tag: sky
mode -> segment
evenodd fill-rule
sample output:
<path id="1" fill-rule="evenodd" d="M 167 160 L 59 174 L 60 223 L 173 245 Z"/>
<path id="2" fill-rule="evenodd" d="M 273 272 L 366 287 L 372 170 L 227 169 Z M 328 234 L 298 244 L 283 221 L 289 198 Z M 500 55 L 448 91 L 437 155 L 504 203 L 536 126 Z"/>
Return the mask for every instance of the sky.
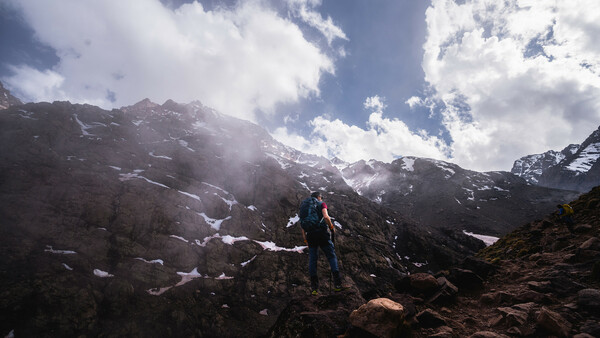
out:
<path id="1" fill-rule="evenodd" d="M 208 0 L 194 1 L 172 0 L 85 1 L 73 0 L 0 0 L 0 80 L 11 93 L 26 102 L 65 100 L 96 105 L 108 109 L 132 105 L 146 98 L 161 104 L 169 99 L 182 103 L 197 101 L 226 114 L 255 122 L 265 127 L 279 141 L 302 151 L 350 162 L 373 159 L 388 162 L 404 156 L 426 157 L 455 163 L 466 169 L 482 171 L 510 170 L 514 161 L 522 156 L 562 149 L 572 143 L 580 143 L 600 125 L 600 1 L 594 0 L 550 1 L 518 0 Z"/>

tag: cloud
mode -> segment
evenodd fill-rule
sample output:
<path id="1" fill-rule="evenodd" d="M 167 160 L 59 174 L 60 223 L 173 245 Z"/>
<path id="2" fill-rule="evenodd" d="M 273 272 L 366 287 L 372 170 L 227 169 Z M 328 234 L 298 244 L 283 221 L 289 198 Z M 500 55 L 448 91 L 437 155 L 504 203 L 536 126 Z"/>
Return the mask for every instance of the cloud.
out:
<path id="1" fill-rule="evenodd" d="M 306 23 L 310 26 L 316 29 L 324 35 L 329 45 L 336 39 L 349 40 L 341 28 L 334 24 L 333 20 L 329 16 L 324 20 L 321 14 L 312 9 L 321 5 L 321 0 L 286 0 L 294 15 L 301 18 Z M 345 55 L 345 51 L 340 49 L 340 55 Z"/>
<path id="2" fill-rule="evenodd" d="M 372 97 L 368 97 L 365 101 L 363 105 L 365 109 L 373 109 L 377 112 L 381 112 L 387 107 L 384 103 L 384 99 L 380 97 L 376 95 Z"/>
<path id="3" fill-rule="evenodd" d="M 174 9 L 167 8 L 158 0 L 106 1 L 84 1 L 68 0 L 56 2 L 38 0 L 13 1 L 13 5 L 19 9 L 41 43 L 54 48 L 61 61 L 51 69 L 37 70 L 26 65 L 13 65 L 14 75 L 3 79 L 15 93 L 21 94 L 32 100 L 64 99 L 95 104 L 108 108 L 132 104 L 146 97 L 160 103 L 170 98 L 181 103 L 200 99 L 205 104 L 230 115 L 255 120 L 255 109 L 270 115 L 278 103 L 293 103 L 302 98 L 319 95 L 319 80 L 324 73 L 334 73 L 333 61 L 324 50 L 306 40 L 298 26 L 257 1 L 244 1 L 233 8 L 207 11 L 197 1 Z M 332 37 L 339 36 L 341 32 L 331 31 Z M 323 26 L 333 28 L 326 19 Z"/>
<path id="4" fill-rule="evenodd" d="M 434 0 L 426 13 L 428 33 L 424 48 L 423 68 L 426 80 L 432 88 L 433 95 L 422 100 L 441 101 L 443 121 L 452 138 L 453 161 L 464 167 L 479 170 L 509 170 L 514 160 L 524 155 L 562 148 L 569 144 L 583 141 L 600 123 L 600 4 L 596 1 L 543 2 L 537 1 L 466 1 L 462 4 L 444 0 Z M 420 101 L 412 97 L 407 103 L 412 107 Z"/>
<path id="5" fill-rule="evenodd" d="M 272 133 L 275 139 L 279 141 L 302 151 L 330 158 L 337 157 L 349 162 L 354 162 L 363 159 L 374 159 L 389 162 L 400 156 L 415 156 L 449 160 L 449 149 L 440 138 L 428 135 L 424 130 L 412 132 L 402 120 L 385 118 L 382 110 L 384 106 L 379 96 L 369 97 L 365 102 L 365 106 L 374 110 L 369 117 L 366 128 L 346 124 L 339 119 L 332 120 L 324 116 L 319 116 L 310 121 L 312 131 L 309 140 L 284 128 L 279 128 Z"/>

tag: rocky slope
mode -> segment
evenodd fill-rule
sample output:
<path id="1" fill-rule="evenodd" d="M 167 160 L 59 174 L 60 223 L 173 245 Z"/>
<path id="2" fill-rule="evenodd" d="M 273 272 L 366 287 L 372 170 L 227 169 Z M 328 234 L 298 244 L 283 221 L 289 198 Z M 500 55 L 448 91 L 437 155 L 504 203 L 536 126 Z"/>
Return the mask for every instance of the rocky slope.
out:
<path id="1" fill-rule="evenodd" d="M 256 336 L 265 334 L 291 299 L 308 293 L 307 257 L 297 221 L 298 204 L 313 190 L 323 189 L 337 228 L 336 245 L 346 283 L 352 286 L 360 300 L 389 289 L 398 275 L 410 271 L 436 269 L 456 263 L 458 259 L 483 247 L 482 242 L 458 232 L 444 232 L 415 224 L 396 211 L 370 201 L 354 192 L 326 159 L 305 155 L 275 142 L 265 130 L 252 123 L 224 116 L 198 103 L 182 105 L 169 101 L 161 105 L 145 100 L 133 106 L 108 111 L 92 106 L 59 102 L 16 105 L 0 111 L 0 236 L 4 239 L 0 251 L 0 333 L 21 336 Z M 325 281 L 329 271 L 321 261 L 320 273 Z"/>
<path id="2" fill-rule="evenodd" d="M 394 290 L 364 299 L 362 305 L 357 293 L 351 289 L 344 295 L 329 295 L 314 298 L 304 297 L 290 303 L 270 332 L 271 337 L 292 336 L 405 337 L 599 337 L 600 331 L 600 186 L 570 204 L 576 209 L 574 233 L 570 232 L 566 226 L 552 215 L 527 223 L 477 254 L 478 258 L 466 258 L 460 266 L 441 271 L 436 274 L 418 273 L 402 277 L 396 281 Z"/>
<path id="3" fill-rule="evenodd" d="M 425 158 L 405 157 L 388 164 L 376 161 L 361 161 L 348 166 L 342 166 L 342 173 L 346 181 L 362 195 L 380 204 L 391 208 L 420 222 L 437 228 L 465 230 L 480 234 L 499 236 L 505 234 L 519 225 L 552 211 L 557 203 L 575 198 L 579 194 L 568 191 L 532 186 L 519 177 L 507 172 L 492 172 L 482 173 L 466 170 L 454 164 Z"/>
<path id="4" fill-rule="evenodd" d="M 525 179 L 532 184 L 547 187 L 585 192 L 589 191 L 591 188 L 600 184 L 600 127 L 586 138 L 581 145 L 570 145 L 559 153 L 554 151 L 549 151 L 543 154 L 532 155 L 526 156 L 516 161 L 513 166 L 511 172 Z"/>

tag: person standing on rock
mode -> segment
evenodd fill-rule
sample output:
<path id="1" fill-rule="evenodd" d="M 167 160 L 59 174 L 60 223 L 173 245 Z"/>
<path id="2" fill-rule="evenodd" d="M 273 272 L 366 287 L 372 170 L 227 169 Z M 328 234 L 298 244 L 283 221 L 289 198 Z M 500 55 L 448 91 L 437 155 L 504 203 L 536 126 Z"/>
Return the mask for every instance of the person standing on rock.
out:
<path id="1" fill-rule="evenodd" d="M 335 230 L 328 212 L 327 206 L 320 192 L 313 192 L 310 197 L 306 199 L 301 203 L 299 215 L 304 241 L 308 244 L 309 252 L 309 272 L 311 283 L 312 295 L 318 295 L 319 281 L 317 271 L 318 252 L 319 248 L 323 251 L 329 262 L 334 282 L 334 291 L 338 292 L 348 288 L 342 285 L 337 258 L 332 240 L 335 233 Z M 330 236 L 328 229 L 332 232 Z"/>

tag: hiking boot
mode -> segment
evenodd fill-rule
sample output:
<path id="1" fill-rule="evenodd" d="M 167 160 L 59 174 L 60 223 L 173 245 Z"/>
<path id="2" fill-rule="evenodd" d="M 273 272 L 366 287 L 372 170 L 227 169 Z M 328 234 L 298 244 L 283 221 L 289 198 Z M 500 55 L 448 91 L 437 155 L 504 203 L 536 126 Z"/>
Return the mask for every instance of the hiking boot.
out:
<path id="1" fill-rule="evenodd" d="M 350 288 L 347 286 L 343 285 L 339 271 L 337 271 L 333 273 L 333 278 L 334 286 L 333 291 L 335 292 L 339 292 Z"/>
<path id="2" fill-rule="evenodd" d="M 319 294 L 318 293 L 319 283 L 318 276 L 312 276 L 310 277 L 312 294 L 315 295 Z"/>

